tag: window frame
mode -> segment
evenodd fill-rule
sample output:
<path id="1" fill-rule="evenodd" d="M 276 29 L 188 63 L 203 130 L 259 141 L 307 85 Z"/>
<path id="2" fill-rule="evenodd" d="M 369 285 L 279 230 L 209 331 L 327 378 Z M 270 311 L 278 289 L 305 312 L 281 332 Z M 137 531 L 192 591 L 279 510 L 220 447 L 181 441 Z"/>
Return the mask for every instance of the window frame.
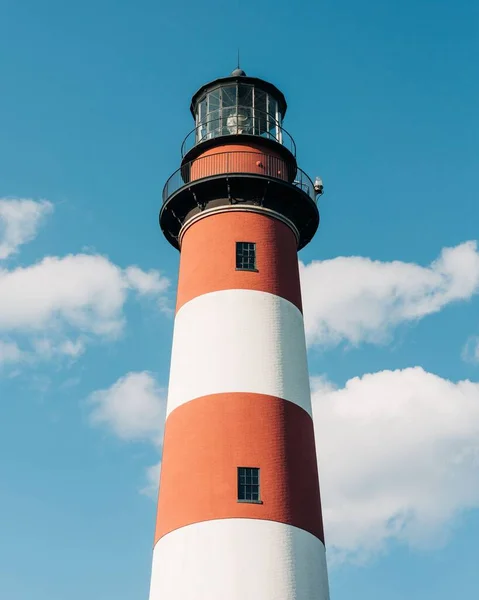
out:
<path id="1" fill-rule="evenodd" d="M 257 261 L 256 242 L 236 241 L 235 246 L 235 263 L 237 271 L 258 272 Z M 249 255 L 245 256 L 242 254 L 240 255 L 239 249 L 240 245 L 246 246 L 244 245 L 252 246 L 252 249 L 246 247 L 248 253 L 252 250 L 253 254 L 253 266 L 239 266 L 239 258 L 242 264 L 247 260 L 251 257 Z M 242 251 L 243 253 L 245 249 L 243 246 Z"/>
<path id="2" fill-rule="evenodd" d="M 259 504 L 263 504 L 261 497 L 261 482 L 260 467 L 249 467 L 239 466 L 237 469 L 237 502 L 242 503 Z M 258 498 L 247 498 L 247 489 L 241 490 L 242 485 L 245 488 L 250 487 L 250 496 L 256 495 Z M 253 478 L 255 475 L 257 479 L 257 483 L 253 483 Z M 240 481 L 242 476 L 245 478 L 243 483 Z M 253 486 L 256 486 L 256 490 L 253 492 Z M 250 482 L 248 484 L 248 476 Z M 245 497 L 240 497 L 242 495 Z"/>

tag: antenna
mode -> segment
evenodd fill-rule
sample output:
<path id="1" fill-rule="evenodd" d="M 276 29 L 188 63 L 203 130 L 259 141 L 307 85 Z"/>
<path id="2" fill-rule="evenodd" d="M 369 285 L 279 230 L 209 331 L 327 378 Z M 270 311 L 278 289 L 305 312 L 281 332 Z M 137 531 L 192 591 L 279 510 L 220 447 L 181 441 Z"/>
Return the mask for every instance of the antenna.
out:
<path id="1" fill-rule="evenodd" d="M 240 69 L 240 50 L 238 46 L 237 53 L 237 69 Z"/>

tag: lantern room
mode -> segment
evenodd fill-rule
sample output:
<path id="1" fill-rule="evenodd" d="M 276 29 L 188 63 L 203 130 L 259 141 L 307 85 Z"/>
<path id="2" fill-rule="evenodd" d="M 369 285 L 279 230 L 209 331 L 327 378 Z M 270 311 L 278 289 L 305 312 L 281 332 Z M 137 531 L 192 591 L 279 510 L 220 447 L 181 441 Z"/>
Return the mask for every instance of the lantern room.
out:
<path id="1" fill-rule="evenodd" d="M 285 97 L 274 85 L 261 79 L 247 76 L 243 70 L 237 69 L 228 77 L 218 79 L 203 86 L 193 97 L 191 105 L 191 112 L 195 120 L 195 129 L 186 137 L 182 150 L 183 156 L 195 146 L 202 143 L 222 136 L 241 135 L 257 136 L 277 142 L 287 147 L 295 155 L 294 141 L 281 126 L 287 107 Z"/>
<path id="2" fill-rule="evenodd" d="M 234 210 L 263 212 L 288 224 L 296 236 L 299 250 L 309 242 L 319 225 L 319 213 L 317 205 L 318 190 L 306 173 L 298 167 L 294 139 L 281 127 L 287 108 L 285 97 L 276 86 L 259 78 L 247 76 L 243 70 L 237 69 L 227 77 L 217 79 L 202 86 L 193 96 L 190 109 L 196 125 L 183 141 L 181 166 L 166 182 L 163 192 L 163 204 L 160 213 L 160 225 L 167 239 L 177 248 L 181 247 L 182 235 L 191 224 L 208 215 L 227 210 Z"/>

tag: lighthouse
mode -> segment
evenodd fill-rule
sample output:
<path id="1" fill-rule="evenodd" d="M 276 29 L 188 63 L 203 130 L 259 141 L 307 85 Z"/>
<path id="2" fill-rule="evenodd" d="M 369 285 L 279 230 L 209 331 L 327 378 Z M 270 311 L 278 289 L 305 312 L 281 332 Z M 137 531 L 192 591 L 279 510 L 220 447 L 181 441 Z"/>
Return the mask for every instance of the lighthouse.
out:
<path id="1" fill-rule="evenodd" d="M 319 179 L 314 183 L 297 165 L 295 141 L 282 126 L 287 107 L 285 97 L 277 87 L 238 68 L 232 74 L 204 85 L 192 97 L 191 110 L 196 126 L 183 142 L 181 166 L 165 183 L 159 221 L 164 236 L 180 253 L 180 265 L 150 592 L 150 600 L 329 600 L 321 506 L 297 254 L 313 237 L 320 223 L 317 200 L 323 189 Z"/>

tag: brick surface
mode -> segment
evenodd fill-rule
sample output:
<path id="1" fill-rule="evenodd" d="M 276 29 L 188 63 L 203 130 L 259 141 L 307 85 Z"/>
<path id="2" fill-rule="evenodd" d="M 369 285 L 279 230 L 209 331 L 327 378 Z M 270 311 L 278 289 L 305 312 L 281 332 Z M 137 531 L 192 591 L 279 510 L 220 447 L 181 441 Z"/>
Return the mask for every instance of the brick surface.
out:
<path id="1" fill-rule="evenodd" d="M 235 212 L 212 215 L 196 222 L 185 232 L 181 252 L 177 302 L 177 310 L 191 299 L 209 292 L 230 289 L 249 289 L 268 292 L 287 299 L 302 310 L 296 239 L 292 231 L 287 225 L 276 219 L 262 214 Z M 258 272 L 236 271 L 236 241 L 256 242 Z"/>

